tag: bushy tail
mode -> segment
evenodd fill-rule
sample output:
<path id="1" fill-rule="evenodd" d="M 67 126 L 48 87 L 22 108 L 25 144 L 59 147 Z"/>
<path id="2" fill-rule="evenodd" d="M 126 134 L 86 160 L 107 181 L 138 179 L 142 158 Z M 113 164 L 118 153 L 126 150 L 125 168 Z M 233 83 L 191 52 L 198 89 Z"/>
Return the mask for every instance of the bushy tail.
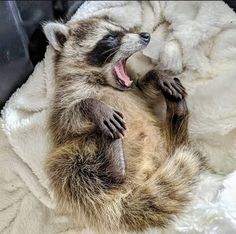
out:
<path id="1" fill-rule="evenodd" d="M 142 231 L 147 228 L 154 227 L 159 227 L 164 228 L 176 215 L 180 214 L 191 199 L 191 192 L 193 191 L 194 185 L 197 180 L 199 174 L 202 167 L 200 156 L 196 153 L 191 152 L 186 148 L 179 148 L 172 156 L 163 163 L 151 177 L 144 183 L 139 185 L 125 198 L 124 203 L 121 222 L 123 227 L 127 230 L 132 231 Z"/>
<path id="2" fill-rule="evenodd" d="M 64 212 L 72 213 L 75 216 L 79 216 L 79 219 L 84 218 L 89 225 L 103 228 L 107 227 L 108 228 L 120 225 L 116 221 L 120 219 L 122 209 L 121 204 L 121 197 L 123 196 L 119 191 L 120 184 L 118 182 L 117 187 L 111 181 L 111 177 L 107 169 L 109 161 L 105 156 L 103 150 L 99 151 L 92 137 L 88 139 L 74 139 L 59 147 L 50 154 L 46 163 L 46 170 L 54 196 L 57 202 L 58 209 Z M 102 142 L 98 145 L 101 146 Z"/>
<path id="3" fill-rule="evenodd" d="M 201 167 L 199 156 L 184 148 L 179 149 L 159 167 L 155 173 L 146 181 L 134 184 L 127 182 L 120 186 L 112 188 L 106 187 L 109 176 L 104 169 L 104 162 L 102 156 L 97 154 L 97 149 L 91 145 L 87 145 L 76 140 L 69 143 L 52 153 L 48 159 L 46 167 L 48 175 L 58 203 L 59 208 L 78 214 L 79 213 L 85 217 L 90 226 L 95 226 L 104 230 L 106 228 L 111 230 L 120 229 L 132 231 L 141 231 L 150 227 L 165 227 L 174 216 L 179 214 L 188 203 L 193 186 Z"/>

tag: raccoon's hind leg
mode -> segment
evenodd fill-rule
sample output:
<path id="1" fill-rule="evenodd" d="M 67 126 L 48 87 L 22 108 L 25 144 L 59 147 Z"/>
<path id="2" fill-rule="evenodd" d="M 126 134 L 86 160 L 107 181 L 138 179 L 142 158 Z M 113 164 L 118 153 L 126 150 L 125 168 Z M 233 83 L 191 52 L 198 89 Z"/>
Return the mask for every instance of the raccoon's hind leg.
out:
<path id="1" fill-rule="evenodd" d="M 46 170 L 50 183 L 52 189 L 55 195 L 59 208 L 71 212 L 82 209 L 89 217 L 93 217 L 95 211 L 93 206 L 96 204 L 98 210 L 100 206 L 105 206 L 106 200 L 104 196 L 105 192 L 109 193 L 112 189 L 119 188 L 125 177 L 125 168 L 124 161 L 121 160 L 124 156 L 122 139 L 112 140 L 97 134 L 89 136 L 85 136 L 79 137 L 69 140 L 64 144 L 52 151 L 47 160 L 46 165 Z"/>

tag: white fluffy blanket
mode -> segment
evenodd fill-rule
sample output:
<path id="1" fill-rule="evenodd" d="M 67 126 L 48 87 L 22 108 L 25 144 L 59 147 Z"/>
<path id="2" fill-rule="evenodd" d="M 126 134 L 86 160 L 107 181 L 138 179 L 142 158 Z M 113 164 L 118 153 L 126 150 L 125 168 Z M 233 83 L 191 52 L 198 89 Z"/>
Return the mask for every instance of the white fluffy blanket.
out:
<path id="1" fill-rule="evenodd" d="M 130 65 L 139 75 L 152 66 L 150 61 L 158 65 L 160 69 L 168 69 L 174 72 L 181 78 L 189 93 L 188 102 L 191 114 L 190 125 L 190 135 L 195 145 L 205 153 L 216 173 L 206 173 L 202 175 L 192 204 L 178 220 L 166 231 L 156 229 L 148 230 L 147 233 L 201 233 L 232 234 L 236 232 L 236 88 L 236 15 L 224 2 L 216 1 L 203 2 L 157 1 L 120 1 L 94 2 L 90 1 L 83 4 L 71 20 L 76 20 L 95 15 L 107 15 L 127 28 L 140 27 L 142 31 L 148 31 L 152 33 L 152 41 L 144 53 L 149 59 L 140 54 Z M 84 228 L 83 223 L 73 223 L 66 217 L 56 212 L 53 197 L 48 187 L 48 182 L 43 167 L 50 145 L 46 124 L 49 111 L 49 105 L 54 89 L 53 61 L 54 51 L 49 47 L 43 61 L 37 65 L 34 72 L 27 81 L 10 99 L 3 110 L 0 125 L 0 233 L 28 234 L 79 233 L 92 233 L 92 231 Z"/>

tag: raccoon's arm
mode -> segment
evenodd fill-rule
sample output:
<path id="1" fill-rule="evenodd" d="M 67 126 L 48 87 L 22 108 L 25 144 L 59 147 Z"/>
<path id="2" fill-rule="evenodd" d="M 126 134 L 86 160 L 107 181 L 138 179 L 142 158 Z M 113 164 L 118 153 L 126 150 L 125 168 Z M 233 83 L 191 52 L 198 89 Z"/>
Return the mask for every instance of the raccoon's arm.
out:
<path id="1" fill-rule="evenodd" d="M 167 97 L 168 98 L 165 98 L 167 106 L 166 119 L 163 125 L 163 129 L 162 129 L 165 135 L 167 144 L 167 151 L 170 155 L 174 154 L 175 150 L 181 146 L 187 146 L 188 144 L 188 120 L 189 115 L 188 110 L 185 99 L 179 100 L 171 100 Z"/>
<path id="2" fill-rule="evenodd" d="M 66 109 L 59 109 L 54 106 L 54 110 L 51 119 L 51 129 L 54 140 L 55 146 L 65 148 L 74 140 L 78 144 L 92 134 L 94 138 L 98 138 L 99 144 L 100 145 L 98 149 L 100 153 L 95 157 L 93 163 L 99 162 L 99 166 L 105 164 L 103 173 L 110 185 L 108 186 L 115 186 L 118 184 L 122 183 L 125 177 L 125 159 L 122 139 L 117 139 L 122 137 L 126 128 L 125 123 L 123 119 L 123 115 L 119 112 L 113 109 L 104 103 L 94 98 L 88 98 L 82 100 Z M 82 145 L 80 150 L 83 149 Z"/>
<path id="3" fill-rule="evenodd" d="M 143 78 L 139 80 L 137 86 L 142 92 L 144 96 L 148 101 L 150 103 L 155 104 L 155 100 L 157 100 L 157 95 L 160 95 L 160 91 L 164 96 L 167 108 L 166 113 L 166 119 L 163 125 L 163 131 L 165 135 L 167 142 L 167 150 L 169 154 L 173 154 L 176 148 L 188 144 L 188 111 L 185 99 L 186 94 L 185 89 L 182 85 L 178 78 L 172 78 L 167 75 L 163 73 L 158 72 L 155 70 L 150 70 Z"/>
<path id="4" fill-rule="evenodd" d="M 92 127 L 93 130 L 95 126 L 102 134 L 115 139 L 122 138 L 123 135 L 126 128 L 125 123 L 123 119 L 123 115 L 119 112 L 113 109 L 109 106 L 102 102 L 94 98 L 86 98 L 68 107 L 64 108 L 59 105 L 54 105 L 54 110 L 50 120 L 50 124 L 53 134 L 59 142 L 57 143 L 62 143 L 64 138 L 65 141 L 68 137 L 90 132 Z"/>

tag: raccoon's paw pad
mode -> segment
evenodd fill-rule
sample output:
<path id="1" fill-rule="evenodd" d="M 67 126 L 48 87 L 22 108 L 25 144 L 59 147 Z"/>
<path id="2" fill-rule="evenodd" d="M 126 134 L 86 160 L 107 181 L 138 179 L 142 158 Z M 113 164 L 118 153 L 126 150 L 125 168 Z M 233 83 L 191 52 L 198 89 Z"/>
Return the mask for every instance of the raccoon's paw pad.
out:
<path id="1" fill-rule="evenodd" d="M 172 101 L 178 101 L 183 99 L 187 94 L 184 87 L 182 85 L 179 79 L 177 78 L 171 78 L 167 79 L 161 79 L 159 82 L 159 86 L 164 96 L 168 99 Z"/>
<path id="2" fill-rule="evenodd" d="M 111 109 L 110 111 L 106 112 L 106 115 L 104 116 L 100 126 L 103 133 L 110 137 L 114 139 L 123 138 L 124 134 L 124 132 L 126 129 L 125 121 L 123 119 L 123 115 L 119 112 L 115 110 Z"/>

